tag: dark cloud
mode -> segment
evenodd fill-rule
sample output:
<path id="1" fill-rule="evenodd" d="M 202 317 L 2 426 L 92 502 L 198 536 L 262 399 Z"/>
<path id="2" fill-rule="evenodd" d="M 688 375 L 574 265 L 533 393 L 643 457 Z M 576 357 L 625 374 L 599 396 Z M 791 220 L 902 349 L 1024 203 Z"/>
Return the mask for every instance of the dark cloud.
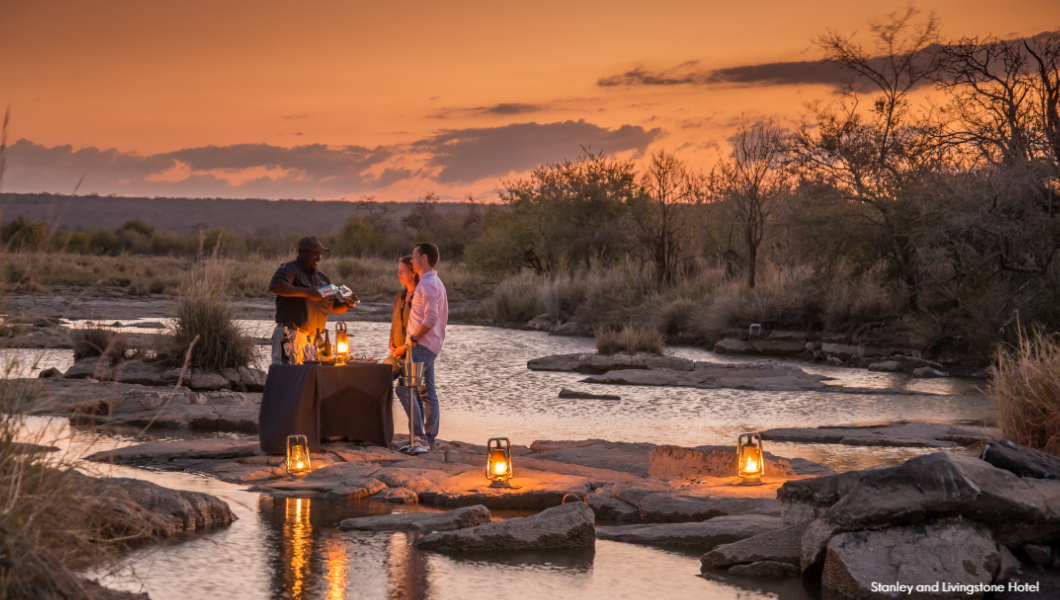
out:
<path id="1" fill-rule="evenodd" d="M 608 129 L 579 120 L 543 124 L 533 123 L 513 124 L 500 127 L 445 130 L 432 137 L 415 143 L 414 148 L 427 152 L 432 156 L 428 165 L 441 168 L 436 180 L 441 183 L 464 183 L 486 178 L 504 176 L 511 172 L 525 171 L 545 163 L 553 163 L 576 157 L 586 147 L 610 153 L 632 150 L 642 151 L 664 133 L 658 128 L 647 130 L 639 126 L 625 125 L 616 129 Z"/>
<path id="2" fill-rule="evenodd" d="M 242 144 L 226 146 L 207 146 L 145 156 L 132 152 L 121 152 L 115 149 L 103 150 L 92 147 L 75 150 L 69 145 L 50 148 L 22 139 L 7 149 L 7 167 L 3 183 L 6 191 L 70 193 L 83 175 L 80 193 L 112 193 L 147 195 L 169 195 L 180 194 L 202 197 L 332 197 L 353 191 L 376 189 L 412 175 L 405 169 L 385 169 L 379 177 L 367 173 L 369 169 L 390 157 L 392 153 L 390 149 L 347 146 L 338 148 L 317 144 L 287 148 L 265 144 Z M 286 171 L 277 177 L 260 177 L 232 184 L 219 174 L 233 174 L 256 168 Z M 185 176 L 177 181 L 165 181 L 168 173 L 183 171 Z"/>
<path id="3" fill-rule="evenodd" d="M 476 115 L 498 115 L 507 116 L 537 112 L 547 109 L 546 105 L 521 103 L 500 103 L 490 106 L 482 106 L 466 108 L 443 108 L 429 118 L 446 119 L 456 114 L 461 116 Z"/>
<path id="4" fill-rule="evenodd" d="M 639 68 L 617 75 L 601 78 L 596 82 L 603 87 L 636 86 L 652 86 L 750 84 L 771 85 L 808 84 L 843 85 L 851 75 L 834 63 L 826 61 L 801 61 L 742 66 L 712 70 L 695 69 L 696 63 L 688 63 L 671 70 L 654 72 Z"/>

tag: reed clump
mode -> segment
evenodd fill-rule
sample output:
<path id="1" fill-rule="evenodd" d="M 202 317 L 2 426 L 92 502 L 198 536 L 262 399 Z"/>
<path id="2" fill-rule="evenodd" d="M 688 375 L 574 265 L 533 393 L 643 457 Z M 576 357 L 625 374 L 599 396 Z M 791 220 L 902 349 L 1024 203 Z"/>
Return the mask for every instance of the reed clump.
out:
<path id="1" fill-rule="evenodd" d="M 632 355 L 638 352 L 647 352 L 662 356 L 664 341 L 662 333 L 652 327 L 642 327 L 627 323 L 622 329 L 598 328 L 595 331 L 596 347 L 599 354 L 610 355 L 621 352 Z"/>
<path id="2" fill-rule="evenodd" d="M 109 359 L 112 365 L 118 364 L 121 360 L 136 357 L 140 350 L 132 347 L 126 334 L 99 327 L 90 327 L 90 328 L 74 330 L 69 336 L 73 347 L 75 361 L 92 357 L 101 357 Z"/>
<path id="3" fill-rule="evenodd" d="M 988 391 L 997 404 L 999 424 L 1006 438 L 1019 444 L 1060 456 L 1060 336 L 1035 330 L 1030 332 L 1021 331 L 1014 346 L 999 348 L 995 354 L 996 372 L 988 387 Z"/>
<path id="4" fill-rule="evenodd" d="M 207 265 L 202 271 L 189 279 L 177 301 L 175 324 L 170 347 L 166 348 L 161 354 L 164 359 L 177 366 L 185 364 L 193 368 L 216 372 L 226 368 L 248 367 L 253 359 L 254 341 L 240 331 L 235 322 L 226 287 L 229 280 L 222 265 Z"/>

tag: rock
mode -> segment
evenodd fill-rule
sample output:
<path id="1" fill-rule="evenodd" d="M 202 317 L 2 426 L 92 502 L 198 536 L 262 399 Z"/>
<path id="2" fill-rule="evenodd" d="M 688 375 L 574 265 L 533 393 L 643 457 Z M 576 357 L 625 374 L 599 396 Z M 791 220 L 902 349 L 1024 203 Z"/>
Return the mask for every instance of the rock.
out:
<path id="1" fill-rule="evenodd" d="M 485 506 L 475 505 L 444 512 L 417 512 L 372 516 L 346 519 L 340 522 L 339 527 L 342 531 L 362 530 L 367 531 L 410 531 L 424 533 L 440 531 L 451 531 L 486 524 L 492 522 L 492 516 Z"/>
<path id="2" fill-rule="evenodd" d="M 558 398 L 575 399 L 592 399 L 615 400 L 621 400 L 621 397 L 616 395 L 604 395 L 573 391 L 564 388 L 559 391 Z"/>
<path id="3" fill-rule="evenodd" d="M 991 583 L 1000 565 L 1001 556 L 987 529 L 980 524 L 957 518 L 916 526 L 891 528 L 880 531 L 859 531 L 838 535 L 829 542 L 821 582 L 823 587 L 850 598 L 898 597 L 898 594 L 887 594 L 873 589 L 873 584 L 933 585 L 939 582 L 955 585 L 973 586 Z M 943 592 L 930 594 L 931 598 L 981 598 L 984 594 L 959 591 Z"/>
<path id="4" fill-rule="evenodd" d="M 533 452 L 528 457 L 629 473 L 643 477 L 647 476 L 650 468 L 650 452 L 657 446 L 647 443 L 611 442 L 606 440 L 593 439 L 576 441 L 553 441 L 541 440 L 533 442 L 530 447 Z"/>
<path id="5" fill-rule="evenodd" d="M 324 500 L 361 500 L 380 493 L 387 488 L 386 484 L 374 478 L 360 478 L 348 481 L 333 487 L 323 494 Z"/>
<path id="6" fill-rule="evenodd" d="M 668 480 L 680 479 L 689 480 L 705 477 L 731 477 L 737 475 L 737 460 L 735 455 L 720 451 L 709 451 L 705 453 L 676 446 L 667 445 L 655 448 L 650 455 L 649 477 Z M 765 477 L 789 477 L 794 475 L 791 465 L 785 461 L 776 461 L 765 459 Z"/>
<path id="7" fill-rule="evenodd" d="M 147 511 L 154 517 L 154 534 L 166 536 L 182 532 L 207 530 L 227 525 L 236 519 L 226 502 L 204 493 L 168 489 L 146 481 L 124 478 L 111 478 L 109 482 L 118 485 L 121 492 L 116 494 L 112 491 L 105 497 L 98 500 L 103 505 L 118 511 L 130 511 L 129 502 Z"/>
<path id="8" fill-rule="evenodd" d="M 593 511 L 583 503 L 571 503 L 550 508 L 532 516 L 498 521 L 460 530 L 431 533 L 413 542 L 417 548 L 442 552 L 538 550 L 594 546 L 595 538 Z"/>
<path id="9" fill-rule="evenodd" d="M 763 533 L 732 543 L 718 546 L 701 557 L 702 570 L 706 570 L 764 561 L 783 563 L 798 567 L 800 562 L 801 539 L 806 528 L 806 524 L 792 526 Z"/>
<path id="10" fill-rule="evenodd" d="M 1051 567 L 1053 560 L 1053 555 L 1052 550 L 1049 546 L 1041 544 L 1027 544 L 1023 546 L 1023 550 L 1027 557 L 1035 564 L 1044 567 Z"/>
<path id="11" fill-rule="evenodd" d="M 206 372 L 197 369 L 192 371 L 190 378 L 187 385 L 192 389 L 199 390 L 211 390 L 230 389 L 231 382 L 219 374 Z"/>
<path id="12" fill-rule="evenodd" d="M 920 367 L 913 370 L 913 376 L 917 378 L 929 378 L 948 377 L 948 373 L 929 367 Z"/>
<path id="13" fill-rule="evenodd" d="M 47 369 L 42 370 L 38 375 L 39 378 L 50 378 L 63 377 L 63 373 L 56 368 L 52 367 Z"/>
<path id="14" fill-rule="evenodd" d="M 889 360 L 871 364 L 868 368 L 869 371 L 878 372 L 900 372 L 903 370 L 900 362 L 893 360 Z"/>
<path id="15" fill-rule="evenodd" d="M 403 504 L 417 504 L 419 499 L 417 493 L 407 488 L 391 488 L 389 487 L 369 497 L 370 500 L 380 501 Z"/>
<path id="16" fill-rule="evenodd" d="M 740 515 L 738 516 L 720 516 L 701 522 L 665 524 L 648 524 L 605 527 L 601 526 L 596 527 L 596 537 L 600 539 L 653 546 L 686 546 L 702 548 L 709 550 L 719 545 L 728 544 L 760 534 L 784 528 L 780 517 L 757 515 Z"/>
<path id="17" fill-rule="evenodd" d="M 567 354 L 563 355 L 555 355 L 532 359 L 527 364 L 528 369 L 534 371 L 549 371 L 574 372 L 579 364 L 579 356 L 587 356 L 583 354 Z"/>
<path id="18" fill-rule="evenodd" d="M 63 377 L 67 379 L 78 379 L 91 378 L 99 380 L 109 380 L 113 378 L 113 372 L 110 366 L 110 358 L 106 359 L 99 357 L 91 357 L 78 360 L 66 371 Z"/>
<path id="19" fill-rule="evenodd" d="M 263 392 L 266 376 L 264 372 L 258 369 L 245 367 L 239 367 L 238 371 L 241 383 L 248 392 Z"/>
<path id="20" fill-rule="evenodd" d="M 755 578 L 784 578 L 797 577 L 801 574 L 798 566 L 791 564 L 772 561 L 759 561 L 754 563 L 735 565 L 728 570 L 728 575 Z"/>
<path id="21" fill-rule="evenodd" d="M 231 368 L 224 368 L 220 373 L 220 375 L 230 382 L 234 384 L 240 383 L 241 379 L 239 372 L 235 369 Z"/>
<path id="22" fill-rule="evenodd" d="M 677 523 L 693 521 L 701 521 L 725 515 L 746 515 L 750 514 L 780 516 L 780 503 L 771 498 L 730 496 L 731 497 L 698 497 L 684 494 L 680 492 L 648 494 L 637 503 L 643 521 L 647 523 Z"/>
<path id="23" fill-rule="evenodd" d="M 800 354 L 806 351 L 806 341 L 769 339 L 756 338 L 750 340 L 749 344 L 753 346 L 758 353 L 771 356 L 791 356 Z"/>
<path id="24" fill-rule="evenodd" d="M 785 523 L 791 525 L 810 522 L 820 517 L 830 508 L 854 488 L 860 476 L 859 470 L 845 473 L 785 482 L 777 492 L 777 497 L 781 505 L 782 517 Z"/>
<path id="25" fill-rule="evenodd" d="M 1019 445 L 1007 440 L 989 440 L 979 458 L 996 467 L 1013 473 L 1021 477 L 1044 479 L 1060 479 L 1060 458 L 1035 449 Z"/>
<path id="26" fill-rule="evenodd" d="M 606 494 L 594 493 L 587 496 L 586 501 L 594 513 L 596 521 L 615 522 L 620 524 L 637 523 L 641 522 L 640 511 L 637 507 Z"/>
<path id="27" fill-rule="evenodd" d="M 1000 430 L 996 428 L 924 423 L 903 423 L 903 424 L 863 427 L 778 428 L 761 431 L 763 441 L 775 441 L 799 443 L 838 444 L 865 446 L 921 447 L 952 447 L 957 444 L 970 445 L 982 443 L 999 434 Z"/>
<path id="28" fill-rule="evenodd" d="M 844 532 L 917 523 L 926 520 L 960 515 L 990 525 L 998 542 L 1018 545 L 1048 540 L 1060 536 L 1060 515 L 1056 505 L 1060 498 L 1060 481 L 1024 479 L 976 458 L 940 452 L 914 458 L 899 466 L 859 472 L 858 480 L 849 492 L 808 527 L 802 546 L 802 566 L 804 571 L 823 560 L 825 545 L 833 535 Z"/>
<path id="29" fill-rule="evenodd" d="M 1006 582 L 1021 573 L 1021 565 L 1018 559 L 1009 551 L 1007 547 L 1002 544 L 998 544 L 998 550 L 1001 557 L 1000 565 L 995 576 L 995 582 Z"/>
<path id="30" fill-rule="evenodd" d="M 509 482 L 514 489 L 492 488 L 479 469 L 453 475 L 418 491 L 421 503 L 439 506 L 463 506 L 482 504 L 493 509 L 541 509 L 559 505 L 566 494 L 574 494 L 583 497 L 590 493 L 589 481 L 583 478 L 520 468 L 517 462 L 513 468 L 514 476 Z"/>
<path id="31" fill-rule="evenodd" d="M 722 339 L 715 344 L 713 349 L 715 353 L 722 354 L 745 355 L 756 355 L 760 352 L 750 342 L 736 339 Z"/>

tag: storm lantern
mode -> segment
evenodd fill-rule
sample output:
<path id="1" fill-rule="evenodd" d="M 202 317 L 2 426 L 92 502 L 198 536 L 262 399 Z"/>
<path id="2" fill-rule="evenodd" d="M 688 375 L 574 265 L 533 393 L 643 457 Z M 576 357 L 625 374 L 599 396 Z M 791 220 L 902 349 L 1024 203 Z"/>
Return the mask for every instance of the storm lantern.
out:
<path id="1" fill-rule="evenodd" d="M 487 455 L 486 478 L 492 481 L 490 487 L 499 488 L 510 488 L 508 481 L 513 475 L 510 442 L 508 438 L 490 438 L 487 445 Z"/>
<path id="2" fill-rule="evenodd" d="M 291 435 L 287 437 L 286 448 L 287 448 L 286 457 L 286 469 L 288 473 L 295 474 L 303 474 L 311 471 L 310 454 L 307 437 L 303 435 Z"/>
<path id="3" fill-rule="evenodd" d="M 336 340 L 335 353 L 337 358 L 344 361 L 349 357 L 349 348 L 347 328 L 345 322 L 340 322 L 336 324 Z"/>
<path id="4" fill-rule="evenodd" d="M 737 440 L 736 446 L 737 466 L 737 473 L 744 483 L 761 483 L 762 477 L 765 473 L 765 458 L 762 454 L 762 436 L 758 434 L 743 434 Z"/>
<path id="5" fill-rule="evenodd" d="M 758 484 L 764 472 L 764 458 L 760 433 L 745 433 L 738 437 L 737 451 L 738 469 L 738 474 L 743 484 Z"/>

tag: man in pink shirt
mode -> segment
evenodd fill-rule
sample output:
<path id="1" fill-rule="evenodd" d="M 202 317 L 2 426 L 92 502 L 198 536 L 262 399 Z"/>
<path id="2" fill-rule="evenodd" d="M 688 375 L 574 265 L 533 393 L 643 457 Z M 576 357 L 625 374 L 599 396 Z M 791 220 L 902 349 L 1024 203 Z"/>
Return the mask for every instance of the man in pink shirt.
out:
<path id="1" fill-rule="evenodd" d="M 443 346 L 448 318 L 448 308 L 447 293 L 434 268 L 439 261 L 440 255 L 436 245 L 428 243 L 422 243 L 415 246 L 412 256 L 413 269 L 420 279 L 412 297 L 410 315 L 407 329 L 412 350 L 412 362 L 424 363 L 424 375 L 426 391 L 425 398 L 418 396 L 413 417 L 416 440 L 414 452 L 426 452 L 433 446 L 439 431 L 439 403 L 435 383 L 434 363 Z M 397 386 L 397 394 L 407 414 L 410 409 L 410 395 L 408 387 Z"/>

